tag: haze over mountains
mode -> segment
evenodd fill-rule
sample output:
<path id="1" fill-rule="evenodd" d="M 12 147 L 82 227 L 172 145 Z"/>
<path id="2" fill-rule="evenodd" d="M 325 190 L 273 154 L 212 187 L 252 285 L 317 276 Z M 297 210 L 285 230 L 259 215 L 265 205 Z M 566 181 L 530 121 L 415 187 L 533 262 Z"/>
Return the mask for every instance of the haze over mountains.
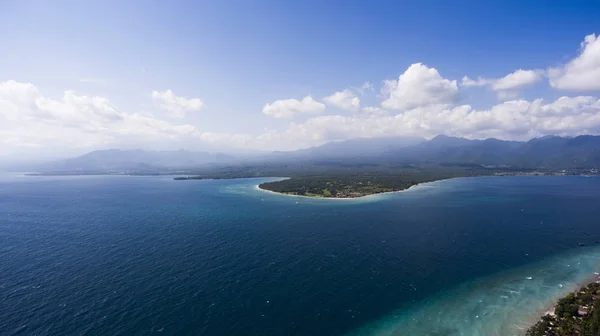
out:
<path id="1" fill-rule="evenodd" d="M 437 136 L 431 140 L 414 146 L 387 153 L 394 160 L 417 163 L 430 162 L 445 163 L 491 165 L 501 165 L 532 168 L 540 167 L 551 168 L 567 168 L 586 167 L 593 168 L 600 165 L 600 136 L 580 136 L 573 138 L 566 138 L 554 136 L 539 137 L 526 142 L 504 141 L 496 139 L 472 140 L 442 136 Z"/>
<path id="2" fill-rule="evenodd" d="M 301 152 L 303 157 L 312 160 L 346 160 L 354 162 L 400 164 L 457 164 L 488 165 L 527 168 L 536 168 L 541 167 L 554 169 L 583 167 L 592 168 L 600 166 L 600 136 L 585 135 L 576 137 L 569 137 L 547 136 L 523 142 L 517 141 L 505 141 L 492 138 L 484 140 L 474 140 L 440 135 L 430 140 L 415 138 L 400 138 L 394 144 L 394 138 L 378 139 L 357 139 L 336 143 L 332 143 L 306 150 L 286 153 L 289 158 L 297 158 Z"/>
<path id="3" fill-rule="evenodd" d="M 270 156 L 271 158 L 302 159 L 327 159 L 335 158 L 339 159 L 350 158 L 366 158 L 384 154 L 388 152 L 420 144 L 427 141 L 426 139 L 417 137 L 380 137 L 376 138 L 358 138 L 336 142 L 330 142 L 323 145 L 294 151 L 280 152 L 273 152 Z"/>
<path id="4" fill-rule="evenodd" d="M 496 139 L 474 140 L 440 135 L 430 140 L 412 137 L 360 138 L 337 142 L 333 142 L 317 147 L 287 152 L 262 153 L 243 156 L 220 153 L 196 152 L 182 150 L 174 151 L 121 150 L 115 149 L 94 151 L 78 157 L 35 166 L 31 168 L 40 172 L 100 172 L 129 171 L 152 172 L 183 170 L 189 170 L 205 167 L 233 166 L 240 164 L 264 165 L 284 163 L 289 166 L 296 164 L 316 163 L 322 166 L 352 164 L 389 164 L 393 165 L 412 164 L 473 165 L 505 167 L 562 169 L 567 168 L 595 168 L 600 166 L 600 136 L 579 136 L 574 138 L 553 136 L 537 138 L 525 142 L 511 141 L 504 141 Z"/>
<path id="5" fill-rule="evenodd" d="M 37 165 L 34 169 L 45 172 L 52 171 L 58 172 L 73 171 L 84 171 L 88 172 L 97 171 L 143 171 L 147 172 L 165 169 L 187 169 L 209 164 L 224 163 L 231 162 L 235 158 L 229 155 L 221 153 L 195 152 L 182 150 L 176 151 L 157 151 L 108 149 L 93 151 L 84 155 L 68 159 Z"/>

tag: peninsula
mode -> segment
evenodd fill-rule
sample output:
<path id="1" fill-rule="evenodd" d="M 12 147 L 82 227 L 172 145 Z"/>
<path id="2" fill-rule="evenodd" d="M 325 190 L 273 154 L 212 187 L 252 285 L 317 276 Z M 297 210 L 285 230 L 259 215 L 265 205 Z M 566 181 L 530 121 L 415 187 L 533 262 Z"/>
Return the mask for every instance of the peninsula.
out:
<path id="1" fill-rule="evenodd" d="M 419 184 L 459 177 L 531 175 L 562 175 L 562 172 L 527 170 L 518 170 L 470 168 L 453 168 L 447 167 L 434 169 L 430 167 L 426 169 L 405 168 L 394 171 L 330 172 L 324 172 L 318 175 L 314 174 L 294 174 L 289 178 L 271 182 L 260 183 L 257 187 L 263 190 L 290 195 L 320 198 L 357 198 L 377 194 L 402 191 Z M 184 177 L 175 177 L 176 180 L 226 179 L 231 178 L 285 176 L 286 170 L 280 173 L 261 176 L 237 174 L 212 174 Z"/>
<path id="2" fill-rule="evenodd" d="M 297 177 L 271 182 L 262 183 L 258 187 L 264 190 L 291 195 L 304 196 L 320 198 L 356 198 L 376 194 L 400 191 L 405 190 L 413 186 L 423 183 L 446 179 L 459 176 L 448 174 L 443 175 L 427 174 L 416 174 L 399 174 L 395 175 L 381 174 L 355 174 L 331 176 L 309 176 Z"/>

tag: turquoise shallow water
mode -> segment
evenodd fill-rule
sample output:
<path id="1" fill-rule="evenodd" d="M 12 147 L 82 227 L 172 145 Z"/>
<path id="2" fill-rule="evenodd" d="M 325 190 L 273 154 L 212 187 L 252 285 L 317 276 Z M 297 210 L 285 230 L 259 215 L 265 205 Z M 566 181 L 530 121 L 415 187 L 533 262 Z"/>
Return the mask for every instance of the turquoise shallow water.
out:
<path id="1" fill-rule="evenodd" d="M 600 210 L 600 179 L 579 177 L 519 177 L 455 179 L 422 185 L 408 191 L 346 201 L 282 196 L 257 190 L 255 185 L 266 179 L 218 181 L 174 181 L 169 177 L 29 177 L 0 174 L 0 304 L 0 334 L 77 334 L 100 335 L 112 334 L 301 335 L 518 335 L 559 296 L 573 289 L 599 270 Z"/>
<path id="2" fill-rule="evenodd" d="M 351 334 L 358 335 L 470 335 L 476 336 L 493 335 L 523 335 L 527 328 L 536 321 L 554 305 L 557 299 L 576 289 L 582 284 L 599 279 L 596 274 L 600 269 L 600 247 L 588 248 L 554 257 L 511 270 L 503 271 L 493 275 L 470 281 L 431 297 L 418 304 L 396 312 Z"/>

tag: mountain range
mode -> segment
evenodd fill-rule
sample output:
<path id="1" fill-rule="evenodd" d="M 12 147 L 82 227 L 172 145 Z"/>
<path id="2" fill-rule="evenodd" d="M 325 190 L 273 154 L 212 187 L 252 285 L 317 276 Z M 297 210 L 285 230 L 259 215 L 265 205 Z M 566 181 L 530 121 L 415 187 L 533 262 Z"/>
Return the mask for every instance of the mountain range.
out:
<path id="1" fill-rule="evenodd" d="M 460 164 L 470 164 L 486 166 L 504 166 L 508 167 L 561 169 L 568 168 L 597 168 L 600 164 L 600 136 L 585 135 L 574 137 L 547 136 L 526 141 L 505 141 L 492 138 L 484 140 L 474 140 L 440 135 L 430 140 L 412 137 L 360 138 L 337 142 L 332 142 L 311 148 L 285 152 L 275 152 L 248 156 L 230 155 L 222 153 L 196 152 L 182 150 L 172 151 L 122 150 L 117 149 L 99 150 L 77 157 L 36 166 L 34 170 L 42 172 L 70 172 L 135 171 L 152 172 L 161 170 L 194 169 L 206 166 L 214 167 L 239 164 L 279 164 L 284 163 L 289 166 L 296 164 L 314 163 L 322 165 L 339 165 L 344 163 L 361 164 Z"/>
<path id="2" fill-rule="evenodd" d="M 425 162 L 436 163 L 463 163 L 485 165 L 500 165 L 533 168 L 541 167 L 558 169 L 583 167 L 594 168 L 600 165 L 600 136 L 593 136 L 585 135 L 572 138 L 568 137 L 549 136 L 533 139 L 526 142 L 506 141 L 491 138 L 484 140 L 471 140 L 460 138 L 449 137 L 441 135 L 415 146 L 400 149 L 386 153 L 389 158 L 402 162 L 419 163 Z"/>
<path id="3" fill-rule="evenodd" d="M 44 172 L 75 172 L 79 171 L 86 172 L 127 171 L 150 172 L 159 171 L 165 169 L 187 169 L 210 164 L 224 164 L 232 161 L 235 157 L 221 153 L 197 152 L 183 150 L 173 151 L 122 150 L 118 149 L 108 149 L 95 151 L 76 157 L 37 165 L 34 170 Z"/>
<path id="4" fill-rule="evenodd" d="M 280 153 L 271 157 L 271 159 L 277 158 L 300 159 L 316 161 L 343 161 L 358 163 L 419 164 L 468 164 L 490 166 L 505 166 L 527 168 L 537 168 L 541 167 L 553 169 L 566 168 L 595 168 L 600 166 L 600 136 L 585 135 L 574 137 L 547 136 L 526 141 L 506 141 L 493 138 L 482 140 L 477 140 L 439 135 L 429 140 L 414 138 L 408 138 L 354 139 L 293 152 Z"/>

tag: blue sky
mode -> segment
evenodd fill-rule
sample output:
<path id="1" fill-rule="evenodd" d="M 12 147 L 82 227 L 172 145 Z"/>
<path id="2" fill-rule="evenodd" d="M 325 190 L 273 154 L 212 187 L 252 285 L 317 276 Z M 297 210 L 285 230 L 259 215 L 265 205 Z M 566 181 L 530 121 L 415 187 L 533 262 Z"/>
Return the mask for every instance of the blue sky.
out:
<path id="1" fill-rule="evenodd" d="M 598 95 L 600 86 L 600 45 L 595 36 L 600 32 L 600 1 L 232 1 L 0 1 L 0 155 L 50 153 L 64 156 L 100 148 L 215 149 L 236 148 L 289 150 L 360 136 L 414 135 L 428 137 L 442 133 L 473 138 L 495 137 L 521 140 L 548 134 L 571 135 L 600 132 Z M 516 76 L 497 81 L 521 69 Z"/>

